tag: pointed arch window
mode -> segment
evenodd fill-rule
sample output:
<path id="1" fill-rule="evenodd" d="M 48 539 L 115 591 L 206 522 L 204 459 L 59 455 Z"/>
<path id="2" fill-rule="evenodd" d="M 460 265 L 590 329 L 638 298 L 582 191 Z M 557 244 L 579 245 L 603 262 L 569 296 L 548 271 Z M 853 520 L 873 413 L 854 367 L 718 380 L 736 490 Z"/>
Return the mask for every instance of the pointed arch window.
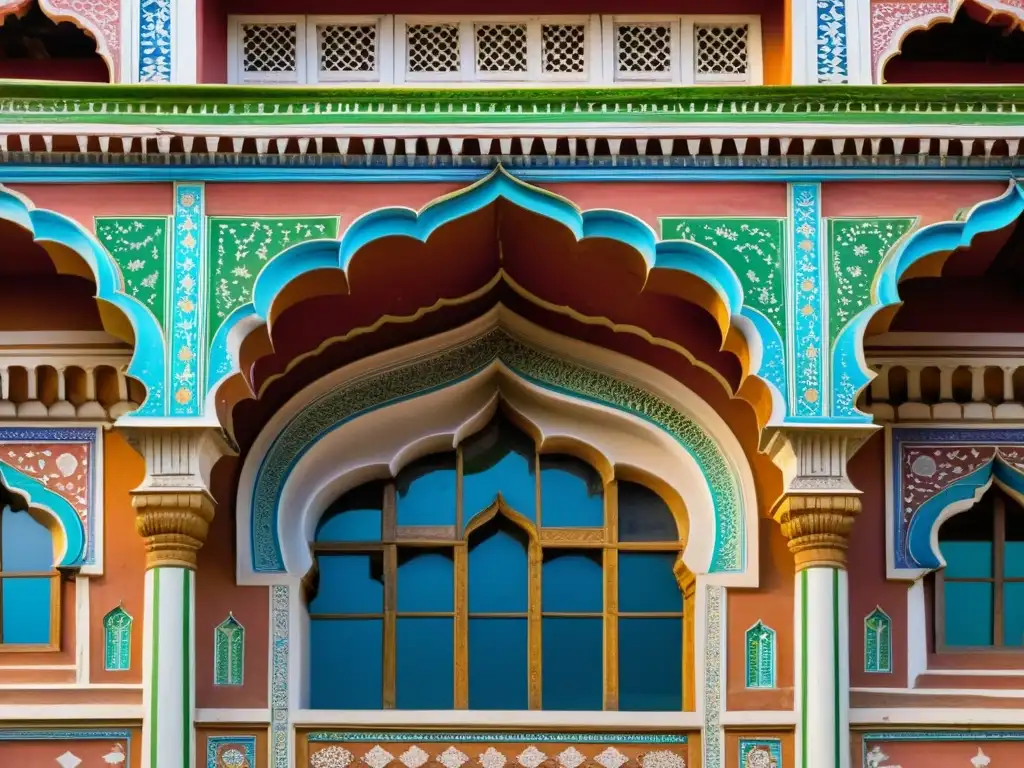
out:
<path id="1" fill-rule="evenodd" d="M 872 673 L 892 673 L 892 665 L 891 619 L 879 606 L 864 618 L 864 637 L 865 671 Z"/>
<path id="2" fill-rule="evenodd" d="M 393 482 L 371 482 L 345 494 L 328 509 L 318 525 L 313 546 L 316 565 L 310 583 L 310 706 L 320 709 L 516 709 L 678 711 L 690 704 L 689 679 L 684 682 L 684 649 L 691 641 L 679 580 L 682 576 L 681 502 L 627 479 L 605 481 L 592 466 L 574 456 L 539 454 L 532 439 L 502 414 L 451 453 L 427 456 L 406 466 Z"/>
<path id="3" fill-rule="evenodd" d="M 103 619 L 104 633 L 104 655 L 106 671 L 125 671 L 130 669 L 131 663 L 131 634 L 133 619 L 122 607 L 118 606 L 108 613 Z"/>
<path id="4" fill-rule="evenodd" d="M 215 630 L 214 684 L 218 686 L 239 686 L 243 684 L 244 672 L 244 654 L 245 630 L 243 626 L 230 612 L 228 616 Z"/>
<path id="5" fill-rule="evenodd" d="M 25 647 L 33 649 L 56 649 L 59 644 L 59 575 L 54 566 L 54 545 L 51 531 L 28 511 L 15 509 L 6 504 L 0 512 L 0 647 L 5 650 Z"/>
<path id="6" fill-rule="evenodd" d="M 776 684 L 776 632 L 759 621 L 746 631 L 746 688 L 774 688 Z"/>

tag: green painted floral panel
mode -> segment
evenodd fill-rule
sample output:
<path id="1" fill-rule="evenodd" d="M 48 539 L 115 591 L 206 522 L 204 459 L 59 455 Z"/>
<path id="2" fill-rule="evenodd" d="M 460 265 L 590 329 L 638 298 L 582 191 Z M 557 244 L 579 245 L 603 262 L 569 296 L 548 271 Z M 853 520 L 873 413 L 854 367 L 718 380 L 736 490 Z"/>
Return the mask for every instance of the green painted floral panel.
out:
<path id="1" fill-rule="evenodd" d="M 333 239 L 338 236 L 339 222 L 338 217 L 304 217 L 282 218 L 240 217 L 210 217 L 209 222 L 209 266 L 208 285 L 210 290 L 208 332 L 210 341 L 226 318 L 235 310 L 251 301 L 253 286 L 260 271 L 274 258 L 287 248 L 302 242 L 319 239 Z"/>
<path id="2" fill-rule="evenodd" d="M 916 223 L 916 218 L 840 219 L 828 219 L 829 278 L 829 338 L 834 345 L 843 330 L 855 316 L 872 304 L 871 288 L 879 267 L 887 254 Z"/>
<path id="3" fill-rule="evenodd" d="M 162 329 L 166 329 L 166 295 L 165 282 L 168 251 L 168 217 L 158 216 L 154 217 L 99 217 L 95 219 L 96 236 L 118 264 L 125 283 L 125 292 L 139 301 L 153 313 Z"/>

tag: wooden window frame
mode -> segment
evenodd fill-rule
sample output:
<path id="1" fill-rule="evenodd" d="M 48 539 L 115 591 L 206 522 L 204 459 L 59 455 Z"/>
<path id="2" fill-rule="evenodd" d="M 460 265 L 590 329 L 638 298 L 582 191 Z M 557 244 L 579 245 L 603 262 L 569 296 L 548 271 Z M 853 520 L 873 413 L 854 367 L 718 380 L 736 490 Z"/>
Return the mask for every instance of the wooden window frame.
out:
<path id="1" fill-rule="evenodd" d="M 61 573 L 55 568 L 49 571 L 17 572 L 3 572 L 2 554 L 0 556 L 0 653 L 54 652 L 60 650 L 61 586 Z M 47 643 L 32 644 L 10 643 L 3 642 L 2 626 L 3 620 L 3 583 L 7 580 L 19 579 L 17 578 L 50 578 L 50 600 L 49 639 Z M 0 552 L 2 552 L 3 525 L 0 520 Z M 25 510 L 24 514 L 31 514 Z"/>
<path id="2" fill-rule="evenodd" d="M 1006 577 L 1004 572 L 1006 535 L 1006 500 L 1001 493 L 993 497 L 993 522 L 992 541 L 993 545 L 992 568 L 992 577 L 946 578 L 945 567 L 935 572 L 935 638 L 936 652 L 946 654 L 975 653 L 1024 653 L 1024 645 L 1004 645 L 1004 589 L 1006 583 L 1024 583 L 1024 577 Z M 946 632 L 945 589 L 947 582 L 960 583 L 993 583 L 993 644 L 989 646 L 949 646 L 946 642 Z"/>
<path id="3" fill-rule="evenodd" d="M 684 535 L 673 541 L 649 542 L 618 542 L 618 479 L 603 482 L 604 524 L 598 528 L 542 528 L 541 485 L 541 454 L 534 448 L 536 523 L 530 522 L 499 500 L 467 526 L 462 507 L 463 447 L 456 448 L 456 504 L 454 538 L 425 538 L 420 528 L 409 530 L 407 539 L 397 524 L 397 491 L 393 479 L 384 485 L 380 542 L 314 542 L 310 546 L 315 563 L 319 555 L 383 553 L 383 610 L 379 613 L 308 613 L 309 619 L 377 618 L 383 621 L 383 672 L 382 709 L 396 709 L 396 637 L 397 617 L 453 617 L 454 706 L 451 711 L 469 709 L 468 661 L 469 612 L 468 605 L 468 573 L 469 537 L 477 527 L 497 514 L 504 514 L 529 535 L 528 556 L 529 590 L 527 612 L 514 615 L 528 620 L 528 710 L 542 710 L 542 621 L 545 616 L 599 617 L 603 619 L 603 698 L 601 711 L 619 711 L 619 681 L 618 630 L 620 618 L 678 618 L 682 625 L 682 706 L 680 712 L 694 712 L 696 707 L 694 671 L 695 635 L 695 581 L 680 560 L 686 544 Z M 603 603 L 601 612 L 543 612 L 541 591 L 544 550 L 578 549 L 600 554 L 603 584 Z M 618 562 L 620 552 L 668 552 L 677 555 L 675 573 L 680 593 L 680 611 L 654 612 L 619 611 Z M 453 561 L 453 608 L 451 612 L 397 612 L 398 549 L 418 548 L 451 550 Z"/>

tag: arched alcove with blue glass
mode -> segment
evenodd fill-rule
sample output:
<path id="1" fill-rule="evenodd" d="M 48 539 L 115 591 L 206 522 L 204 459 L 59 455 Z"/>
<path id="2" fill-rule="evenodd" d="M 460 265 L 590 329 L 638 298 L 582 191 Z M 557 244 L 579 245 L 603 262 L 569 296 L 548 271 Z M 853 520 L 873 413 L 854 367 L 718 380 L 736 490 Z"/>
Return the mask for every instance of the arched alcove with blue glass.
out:
<path id="1" fill-rule="evenodd" d="M 53 529 L 57 525 L 52 520 L 38 511 L 26 509 L 7 493 L 1 493 L 0 498 L 0 629 L 0 650 L 39 650 L 54 649 L 59 646 L 59 603 L 60 577 L 55 565 L 55 541 Z"/>
<path id="2" fill-rule="evenodd" d="M 313 709 L 675 711 L 693 708 L 693 682 L 686 659 L 692 652 L 692 625 L 681 585 L 691 576 L 680 561 L 687 534 L 686 512 L 680 497 L 657 479 L 628 468 L 597 467 L 586 460 L 587 446 L 559 445 L 559 451 L 539 451 L 534 436 L 510 413 L 498 412 L 485 426 L 458 441 L 457 449 L 409 461 L 393 479 L 362 484 L 334 501 L 319 520 L 312 545 L 315 565 L 310 578 L 309 693 Z"/>

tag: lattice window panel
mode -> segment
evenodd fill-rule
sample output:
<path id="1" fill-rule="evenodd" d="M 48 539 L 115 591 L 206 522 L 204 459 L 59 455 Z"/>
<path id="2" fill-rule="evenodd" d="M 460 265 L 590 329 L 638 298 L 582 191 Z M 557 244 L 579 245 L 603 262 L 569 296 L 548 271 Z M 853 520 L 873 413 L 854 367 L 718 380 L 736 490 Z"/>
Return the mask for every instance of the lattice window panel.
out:
<path id="1" fill-rule="evenodd" d="M 407 72 L 414 74 L 423 73 L 458 73 L 460 69 L 460 35 L 459 26 L 455 24 L 416 24 L 407 26 L 406 37 L 406 52 Z"/>
<path id="2" fill-rule="evenodd" d="M 586 26 L 582 24 L 544 24 L 541 30 L 542 58 L 542 72 L 552 74 L 581 74 L 586 72 Z"/>
<path id="3" fill-rule="evenodd" d="M 630 75 L 670 75 L 673 69 L 672 32 L 671 26 L 667 23 L 631 24 L 617 24 L 615 30 L 615 45 L 616 71 L 621 74 Z"/>
<path id="4" fill-rule="evenodd" d="M 294 23 L 242 23 L 241 28 L 241 71 L 246 74 L 267 73 L 296 73 L 298 68 L 298 26 Z"/>
<path id="5" fill-rule="evenodd" d="M 478 24 L 475 28 L 476 56 L 476 68 L 478 72 L 486 74 L 505 73 L 524 73 L 528 72 L 527 29 L 526 24 Z"/>
<path id="6" fill-rule="evenodd" d="M 319 24 L 317 28 L 317 54 L 320 73 L 343 73 L 367 75 L 377 72 L 378 66 L 379 34 L 377 24 Z"/>
<path id="7" fill-rule="evenodd" d="M 694 36 L 695 76 L 698 81 L 748 81 L 750 66 L 750 33 L 748 24 L 710 24 L 694 26 Z"/>

